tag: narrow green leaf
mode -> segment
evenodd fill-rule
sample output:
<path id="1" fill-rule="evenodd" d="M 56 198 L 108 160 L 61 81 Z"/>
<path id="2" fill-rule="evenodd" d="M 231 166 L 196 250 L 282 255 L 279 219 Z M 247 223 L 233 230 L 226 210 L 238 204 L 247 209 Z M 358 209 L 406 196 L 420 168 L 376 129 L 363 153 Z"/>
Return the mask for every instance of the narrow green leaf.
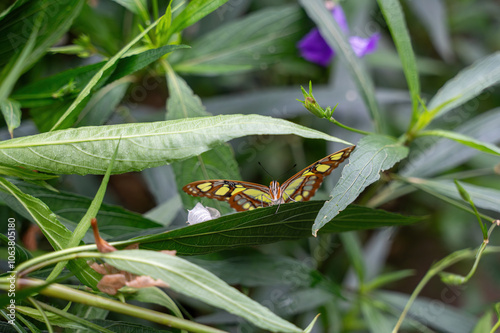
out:
<path id="1" fill-rule="evenodd" d="M 145 16 L 146 20 L 148 17 L 147 4 L 145 0 L 112 0 L 115 2 L 126 8 L 135 14 L 140 15 L 144 18 Z"/>
<path id="2" fill-rule="evenodd" d="M 488 188 L 462 182 L 461 184 L 470 196 L 471 199 L 477 207 L 500 212 L 500 190 L 492 188 Z M 413 177 L 406 178 L 411 183 L 417 184 L 419 187 L 423 187 L 439 193 L 448 197 L 462 201 L 461 197 L 453 181 L 448 179 L 436 180 L 432 180 Z"/>
<path id="3" fill-rule="evenodd" d="M 429 144 L 428 138 L 422 137 L 415 140 L 411 147 L 411 152 L 407 163 L 399 174 L 406 176 L 430 177 L 459 165 L 465 162 L 480 151 L 465 147 L 461 144 L 456 142 L 451 142 L 446 139 L 441 139 L 435 143 Z M 453 129 L 454 133 L 472 137 L 484 142 L 493 143 L 500 141 L 500 114 L 500 108 L 496 108 L 468 120 L 464 124 Z M 455 123 L 463 121 L 461 114 L 449 119 Z"/>
<path id="4" fill-rule="evenodd" d="M 493 311 L 490 309 L 478 320 L 476 325 L 473 330 L 472 333 L 479 333 L 490 332 L 492 328 L 493 316 Z"/>
<path id="5" fill-rule="evenodd" d="M 13 56 L 13 57 L 3 69 L 0 75 L 0 102 L 5 103 L 18 79 L 23 73 L 28 59 L 31 55 L 35 46 L 41 23 L 42 16 L 38 14 L 35 19 L 34 24 L 28 39 L 21 50 Z M 4 116 L 5 118 L 5 111 Z"/>
<path id="6" fill-rule="evenodd" d="M 64 225 L 69 226 L 72 231 L 84 215 L 93 200 L 90 198 L 63 191 L 54 192 L 45 188 L 28 183 L 22 182 L 13 182 L 17 187 L 25 193 L 42 200 Z M 96 217 L 98 221 L 100 234 L 105 239 L 127 235 L 133 235 L 142 232 L 146 229 L 158 228 L 163 226 L 141 215 L 127 210 L 121 207 L 103 203 Z M 91 232 L 89 242 L 93 243 L 95 241 Z"/>
<path id="7" fill-rule="evenodd" d="M 315 22 L 326 41 L 333 49 L 349 70 L 367 107 L 374 122 L 374 126 L 377 132 L 381 131 L 382 124 L 379 107 L 375 98 L 374 87 L 369 74 L 363 68 L 361 62 L 354 53 L 346 37 L 325 6 L 323 1 L 319 0 L 299 0 L 302 5 L 311 19 Z"/>
<path id="8" fill-rule="evenodd" d="M 177 72 L 192 73 L 199 75 L 217 75 L 252 70 L 261 70 L 271 65 L 285 61 L 287 57 L 296 57 L 296 50 L 295 45 L 301 37 L 308 32 L 304 29 L 307 25 L 302 23 L 304 15 L 298 6 L 279 6 L 258 11 L 243 18 L 223 25 L 204 35 L 194 41 L 190 50 L 177 54 L 172 57 L 173 66 Z"/>
<path id="9" fill-rule="evenodd" d="M 33 257 L 31 253 L 27 249 L 22 246 L 16 241 L 14 241 L 14 250 L 15 260 L 14 260 L 17 265 Z M 6 249 L 7 247 L 10 251 L 9 238 L 3 234 L 4 233 L 0 234 L 0 244 L 3 244 Z M 8 251 L 4 252 L 9 256 L 13 255 Z M 9 267 L 9 270 L 13 270 L 13 267 Z M 4 223 L 5 226 L 8 223 Z M 9 266 L 4 266 L 7 267 Z"/>
<path id="10" fill-rule="evenodd" d="M 119 269 L 124 270 L 140 275 L 147 275 L 168 283 L 171 289 L 225 310 L 248 320 L 253 324 L 261 328 L 274 332 L 303 332 L 299 328 L 277 316 L 269 310 L 246 296 L 227 284 L 211 273 L 179 257 L 153 251 L 139 250 L 124 250 L 104 254 L 103 257 L 106 262 Z"/>
<path id="11" fill-rule="evenodd" d="M 404 270 L 396 271 L 394 272 L 384 273 L 376 277 L 364 285 L 365 290 L 371 290 L 378 289 L 383 286 L 393 282 L 398 281 L 407 277 L 415 275 L 415 271 L 411 269 Z"/>
<path id="12" fill-rule="evenodd" d="M 487 142 L 483 142 L 474 138 L 458 133 L 452 131 L 442 130 L 436 129 L 438 130 L 429 130 L 418 133 L 419 136 L 438 136 L 453 140 L 462 144 L 484 152 L 495 155 L 500 156 L 500 148 L 494 145 Z"/>
<path id="13" fill-rule="evenodd" d="M 362 248 L 360 241 L 355 232 L 346 232 L 339 235 L 342 242 L 344 248 L 355 271 L 360 284 L 364 283 L 365 277 L 365 265 Z"/>
<path id="14" fill-rule="evenodd" d="M 15 167 L 20 166 L 45 172 L 60 174 L 104 174 L 117 143 L 121 138 L 121 147 L 116 160 L 114 173 L 137 171 L 178 161 L 198 155 L 226 141 L 247 135 L 295 134 L 303 137 L 321 139 L 349 144 L 342 140 L 285 120 L 256 115 L 221 115 L 223 116 L 204 117 L 149 123 L 127 124 L 69 129 L 8 140 L 0 142 L 0 165 Z"/>
<path id="15" fill-rule="evenodd" d="M 42 1 L 27 1 L 9 12 L 2 20 L 0 26 L 0 36 L 4 36 L 0 41 L 0 50 L 2 50 L 2 57 L 0 57 L 0 67 L 4 67 L 7 62 L 18 53 L 21 48 L 25 45 L 32 30 L 35 26 L 35 20 L 40 17 L 42 24 L 40 28 L 40 33 L 36 39 L 36 43 L 29 57 L 23 64 L 23 72 L 27 70 L 45 54 L 49 47 L 58 41 L 61 37 L 70 27 L 73 21 L 79 14 L 85 1 L 81 0 L 46 0 Z"/>
<path id="16" fill-rule="evenodd" d="M 441 116 L 451 110 L 463 104 L 482 93 L 486 89 L 497 84 L 500 80 L 500 51 L 478 61 L 461 71 L 452 79 L 447 82 L 429 102 L 428 107 L 430 112 L 444 105 L 436 116 Z"/>
<path id="17" fill-rule="evenodd" d="M 113 71 L 116 64 L 128 50 L 145 36 L 150 30 L 156 26 L 160 19 L 158 19 L 150 25 L 117 53 L 105 63 L 103 67 L 96 73 L 79 94 L 68 109 L 54 125 L 51 130 L 52 131 L 63 128 L 70 127 L 75 119 L 74 119 L 74 113 L 78 113 L 83 108 L 82 105 L 84 105 L 93 88 L 101 82 L 105 81 Z"/>
<path id="18" fill-rule="evenodd" d="M 360 140 L 356 148 L 349 158 L 349 164 L 344 167 L 341 178 L 330 194 L 330 198 L 324 205 L 318 214 L 312 229 L 314 234 L 327 223 L 354 201 L 365 188 L 376 181 L 380 178 L 380 172 L 389 169 L 408 155 L 408 148 L 401 145 L 396 139 L 389 137 L 377 135 L 369 135 Z"/>
<path id="19" fill-rule="evenodd" d="M 73 98 L 82 91 L 91 79 L 105 64 L 105 62 L 98 63 L 67 70 L 35 82 L 28 84 L 13 92 L 12 97 L 21 102 L 23 107 L 29 107 L 49 105 L 62 99 Z M 162 57 L 166 54 L 182 48 L 189 48 L 185 45 L 167 45 L 154 49 L 145 51 L 141 53 L 119 59 L 113 72 L 103 84 L 109 84 L 143 68 Z M 99 83 L 95 88 L 100 88 Z"/>
<path id="20" fill-rule="evenodd" d="M 421 0 L 417 1 L 411 1 L 406 4 L 413 10 L 414 14 L 418 17 L 426 30 L 434 47 L 441 57 L 447 61 L 452 61 L 454 57 L 454 52 L 451 41 L 450 34 L 449 19 L 447 16 L 447 6 L 445 2 L 441 0 L 437 1 L 433 0 Z"/>
<path id="21" fill-rule="evenodd" d="M 191 0 L 187 5 L 182 12 L 173 19 L 169 31 L 169 37 L 178 32 L 180 32 L 189 26 L 197 22 L 227 2 L 229 0 L 215 0 L 211 1 L 199 0 Z"/>
<path id="22" fill-rule="evenodd" d="M 181 190 L 183 186 L 193 181 L 204 179 L 241 179 L 236 161 L 232 150 L 229 145 L 220 145 L 213 149 L 191 158 L 178 162 L 173 163 L 172 167 L 176 177 L 176 183 L 185 207 L 190 209 L 196 205 L 196 203 L 202 201 L 205 205 L 214 206 L 222 213 L 232 212 L 232 210 L 227 203 L 214 202 L 209 199 L 199 200 L 201 199 L 188 195 Z M 207 116 L 211 115 L 205 109 L 199 97 L 193 93 L 191 89 L 184 80 L 177 75 L 171 68 L 167 72 L 167 80 L 170 96 L 167 102 L 167 120 Z"/>
<path id="23" fill-rule="evenodd" d="M 112 243 L 117 246 L 140 243 L 142 248 L 157 250 L 176 250 L 178 255 L 198 255 L 245 246 L 252 246 L 286 240 L 309 237 L 312 224 L 323 203 L 319 201 L 310 201 L 286 204 L 282 204 L 276 214 L 276 207 L 268 207 L 224 216 L 220 218 L 159 234 L 134 238 L 127 241 Z M 379 228 L 386 226 L 403 225 L 413 223 L 421 218 L 408 217 L 393 213 L 359 206 L 351 205 L 338 215 L 321 229 L 319 233 L 332 233 Z"/>
<path id="24" fill-rule="evenodd" d="M 126 298 L 129 300 L 133 300 L 141 302 L 163 306 L 168 309 L 176 316 L 180 318 L 184 318 L 181 312 L 174 301 L 162 290 L 156 287 L 149 287 L 147 288 L 141 288 L 134 290 L 135 291 Z"/>
<path id="25" fill-rule="evenodd" d="M 13 136 L 13 130 L 20 126 L 21 118 L 21 114 L 20 103 L 14 100 L 10 99 L 0 100 L 0 109 L 3 115 L 9 131 L 12 138 Z"/>
<path id="26" fill-rule="evenodd" d="M 311 323 L 310 323 L 304 331 L 304 333 L 311 333 L 318 318 L 319 318 L 320 314 L 318 314 L 318 316 L 317 314 Z"/>
<path id="27" fill-rule="evenodd" d="M 59 222 L 56 217 L 44 203 L 39 199 L 24 193 L 17 187 L 5 179 L 0 176 L 0 187 L 2 191 L 0 195 L 5 202 L 8 202 L 10 207 L 22 215 L 28 218 L 37 224 L 54 249 L 59 250 L 64 249 L 66 245 L 66 241 L 70 238 L 72 233 Z M 79 259 L 68 262 L 68 267 L 79 279 L 83 283 L 95 289 L 101 276 L 91 269 L 84 259 Z"/>
<path id="28" fill-rule="evenodd" d="M 74 125 L 75 127 L 88 126 L 97 126 L 105 123 L 113 113 L 125 94 L 132 81 L 128 77 L 111 83 L 101 89 L 95 93 L 80 114 L 78 119 Z"/>
<path id="29" fill-rule="evenodd" d="M 83 217 L 81 219 L 76 227 L 73 231 L 65 244 L 65 248 L 76 247 L 83 239 L 87 231 L 91 225 L 91 219 L 96 217 L 103 201 L 109 179 L 112 172 L 113 168 L 120 145 L 120 141 L 117 141 L 116 147 L 100 186 L 95 196 Z M 55 279 L 62 271 L 67 263 L 67 261 L 62 261 L 57 263 L 56 267 L 55 267 L 47 278 L 48 281 Z"/>
<path id="30" fill-rule="evenodd" d="M 361 303 L 361 311 L 369 329 L 370 333 L 386 333 L 391 331 L 395 323 L 394 318 L 389 319 L 388 315 L 384 315 L 376 306 L 372 304 L 367 300 L 363 300 Z"/>
<path id="31" fill-rule="evenodd" d="M 418 114 L 418 110 L 420 90 L 420 85 L 416 61 L 404 15 L 399 0 L 377 0 L 390 31 L 397 49 L 409 89 L 412 102 L 412 117 L 413 121 L 416 121 Z"/>

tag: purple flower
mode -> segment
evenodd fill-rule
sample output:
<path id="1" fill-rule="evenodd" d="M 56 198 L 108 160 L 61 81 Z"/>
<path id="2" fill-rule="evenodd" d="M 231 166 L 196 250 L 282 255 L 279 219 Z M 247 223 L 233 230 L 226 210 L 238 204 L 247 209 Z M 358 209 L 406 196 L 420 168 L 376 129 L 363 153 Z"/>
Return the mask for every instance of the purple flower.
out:
<path id="1" fill-rule="evenodd" d="M 298 42 L 297 46 L 302 57 L 309 61 L 325 67 L 328 66 L 335 53 L 326 42 L 319 32 L 318 28 L 314 28 Z M 380 36 L 377 32 L 368 38 L 364 38 L 357 36 L 353 36 L 349 37 L 349 41 L 356 56 L 361 57 L 376 50 Z M 331 11 L 333 17 L 345 34 L 349 31 L 345 15 L 342 9 L 339 5 L 335 5 Z"/>

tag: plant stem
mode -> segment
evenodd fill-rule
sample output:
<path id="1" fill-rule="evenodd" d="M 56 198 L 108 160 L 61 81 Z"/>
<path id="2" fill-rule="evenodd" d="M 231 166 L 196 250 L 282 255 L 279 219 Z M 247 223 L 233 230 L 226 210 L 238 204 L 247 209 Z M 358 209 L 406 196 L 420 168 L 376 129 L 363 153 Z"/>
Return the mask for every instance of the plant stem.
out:
<path id="1" fill-rule="evenodd" d="M 184 329 L 190 332 L 207 333 L 224 333 L 224 331 L 187 320 L 173 316 L 126 303 L 122 303 L 117 301 L 70 288 L 59 284 L 53 284 L 39 291 L 40 294 L 50 297 L 62 299 L 100 308 L 118 313 L 124 314 L 143 319 L 171 327 L 180 329 Z M 22 278 L 17 281 L 20 287 L 37 287 L 43 285 L 46 281 L 28 278 Z"/>
<path id="2" fill-rule="evenodd" d="M 337 121 L 335 118 L 331 117 L 330 119 L 329 117 L 329 121 L 338 126 L 350 131 L 364 135 L 369 135 L 373 133 L 369 132 L 353 128 L 343 124 Z"/>

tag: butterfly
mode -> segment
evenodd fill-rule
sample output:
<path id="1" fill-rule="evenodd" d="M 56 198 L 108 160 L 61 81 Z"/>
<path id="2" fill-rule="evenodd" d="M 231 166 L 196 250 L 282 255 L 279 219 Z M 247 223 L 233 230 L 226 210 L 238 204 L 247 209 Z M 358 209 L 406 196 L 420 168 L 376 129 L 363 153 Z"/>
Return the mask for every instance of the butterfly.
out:
<path id="1" fill-rule="evenodd" d="M 256 208 L 282 204 L 294 201 L 306 201 L 310 200 L 325 178 L 346 159 L 348 158 L 356 146 L 352 146 L 336 152 L 321 159 L 300 171 L 287 180 L 281 185 L 276 181 L 272 181 L 269 187 L 259 184 L 243 181 L 215 179 L 217 180 L 202 180 L 189 183 L 183 187 L 183 191 L 190 195 L 209 198 L 227 202 L 237 211 L 241 211 L 252 210 Z"/>

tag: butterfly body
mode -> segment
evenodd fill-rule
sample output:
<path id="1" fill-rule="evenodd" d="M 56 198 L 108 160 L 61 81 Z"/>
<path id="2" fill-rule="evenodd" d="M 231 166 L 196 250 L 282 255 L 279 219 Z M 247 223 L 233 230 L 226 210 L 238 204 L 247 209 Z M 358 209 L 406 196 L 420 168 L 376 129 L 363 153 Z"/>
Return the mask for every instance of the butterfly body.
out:
<path id="1" fill-rule="evenodd" d="M 350 153 L 354 150 L 355 146 L 351 146 L 327 156 L 314 163 L 292 176 L 281 185 L 276 181 L 272 181 L 268 187 L 260 184 L 234 180 L 224 180 L 220 179 L 195 181 L 184 186 L 183 189 L 188 195 L 206 197 L 222 201 L 227 201 L 231 207 L 239 211 L 251 210 L 256 208 L 282 204 L 294 201 L 306 201 L 310 200 L 323 181 L 325 177 L 331 173 L 342 162 L 349 157 Z"/>

